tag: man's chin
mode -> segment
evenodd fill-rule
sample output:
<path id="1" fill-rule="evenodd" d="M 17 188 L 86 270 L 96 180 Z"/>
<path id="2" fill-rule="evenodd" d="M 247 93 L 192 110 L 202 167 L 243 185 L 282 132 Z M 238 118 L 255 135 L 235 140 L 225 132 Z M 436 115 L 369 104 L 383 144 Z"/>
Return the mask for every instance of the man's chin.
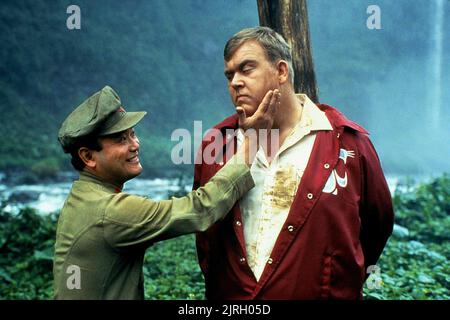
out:
<path id="1" fill-rule="evenodd" d="M 141 165 L 138 170 L 138 168 L 137 168 L 131 172 L 129 172 L 128 179 L 129 180 L 134 178 L 138 176 L 142 173 L 143 169 Z"/>
<path id="2" fill-rule="evenodd" d="M 235 105 L 235 109 L 239 108 L 237 107 L 244 109 L 247 118 L 251 116 L 255 113 L 256 109 L 255 107 L 247 104 L 242 104 L 238 105 Z"/>

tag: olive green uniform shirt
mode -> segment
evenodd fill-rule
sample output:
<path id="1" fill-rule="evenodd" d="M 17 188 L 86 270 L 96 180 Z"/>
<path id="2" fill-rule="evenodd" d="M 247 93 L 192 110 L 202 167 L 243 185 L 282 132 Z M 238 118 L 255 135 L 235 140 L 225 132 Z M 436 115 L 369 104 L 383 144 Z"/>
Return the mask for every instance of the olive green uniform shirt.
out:
<path id="1" fill-rule="evenodd" d="M 243 163 L 237 164 L 231 160 L 205 186 L 182 197 L 169 200 L 158 201 L 117 191 L 113 185 L 103 182 L 93 175 L 85 172 L 81 172 L 79 180 L 75 181 L 58 220 L 53 271 L 54 275 L 54 296 L 58 299 L 144 299 L 143 276 L 143 263 L 145 250 L 155 242 L 186 234 L 205 230 L 225 215 L 239 198 L 254 186 L 253 180 L 247 166 Z"/>

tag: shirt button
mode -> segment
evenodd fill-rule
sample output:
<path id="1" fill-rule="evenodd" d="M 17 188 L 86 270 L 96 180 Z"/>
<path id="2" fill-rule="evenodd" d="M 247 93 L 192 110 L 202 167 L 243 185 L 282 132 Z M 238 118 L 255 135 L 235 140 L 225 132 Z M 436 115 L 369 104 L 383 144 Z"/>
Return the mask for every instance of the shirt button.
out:
<path id="1" fill-rule="evenodd" d="M 307 197 L 309 200 L 313 199 L 313 194 L 312 193 L 308 193 L 307 196 Z"/>
<path id="2" fill-rule="evenodd" d="M 325 165 L 324 163 L 324 168 L 327 169 L 331 168 L 330 167 L 330 166 L 327 162 Z"/>
<path id="3" fill-rule="evenodd" d="M 337 136 L 338 139 L 340 137 L 340 133 L 338 133 Z"/>
<path id="4" fill-rule="evenodd" d="M 225 165 L 224 164 L 223 160 L 222 162 L 219 162 L 220 167 L 221 166 Z"/>
<path id="5" fill-rule="evenodd" d="M 241 264 L 245 263 L 246 259 L 243 257 L 241 257 L 239 261 L 241 262 L 239 263 L 243 263 Z"/>
<path id="6" fill-rule="evenodd" d="M 242 224 L 240 221 L 236 221 L 236 225 L 240 227 Z"/>
<path id="7" fill-rule="evenodd" d="M 273 259 L 271 258 L 268 259 L 268 264 L 272 264 L 273 263 Z"/>
<path id="8" fill-rule="evenodd" d="M 294 230 L 294 227 L 291 225 L 288 226 L 288 231 L 291 232 Z"/>

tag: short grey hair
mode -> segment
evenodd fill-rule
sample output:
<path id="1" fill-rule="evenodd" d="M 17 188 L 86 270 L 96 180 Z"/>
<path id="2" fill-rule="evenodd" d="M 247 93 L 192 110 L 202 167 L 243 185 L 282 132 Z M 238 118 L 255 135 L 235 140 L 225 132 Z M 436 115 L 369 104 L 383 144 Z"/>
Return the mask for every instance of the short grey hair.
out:
<path id="1" fill-rule="evenodd" d="M 294 71 L 293 67 L 291 49 L 289 45 L 281 35 L 269 27 L 258 26 L 256 27 L 243 29 L 231 37 L 227 42 L 224 48 L 224 57 L 225 61 L 229 61 L 238 48 L 246 42 L 251 40 L 255 40 L 262 46 L 266 53 L 268 60 L 274 64 L 275 64 L 280 60 L 284 60 L 288 63 L 289 75 L 289 79 L 292 84 L 294 83 Z"/>

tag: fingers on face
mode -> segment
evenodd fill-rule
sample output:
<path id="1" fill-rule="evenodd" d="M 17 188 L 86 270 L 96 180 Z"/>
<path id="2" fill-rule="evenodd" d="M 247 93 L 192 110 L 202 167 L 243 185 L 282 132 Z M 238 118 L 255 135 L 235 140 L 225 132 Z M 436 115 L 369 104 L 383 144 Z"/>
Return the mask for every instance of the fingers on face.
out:
<path id="1" fill-rule="evenodd" d="M 244 108 L 240 107 L 238 107 L 237 106 L 236 111 L 238 114 L 240 123 L 244 123 L 242 122 L 246 120 L 246 114 Z"/>
<path id="2" fill-rule="evenodd" d="M 273 115 L 274 114 L 275 114 L 277 110 L 280 103 L 281 95 L 281 94 L 278 89 L 275 89 L 271 98 L 270 103 L 268 106 L 268 112 Z"/>
<path id="3" fill-rule="evenodd" d="M 273 90 L 269 90 L 266 94 L 260 106 L 262 113 L 266 113 L 268 109 L 274 95 L 274 91 Z"/>

